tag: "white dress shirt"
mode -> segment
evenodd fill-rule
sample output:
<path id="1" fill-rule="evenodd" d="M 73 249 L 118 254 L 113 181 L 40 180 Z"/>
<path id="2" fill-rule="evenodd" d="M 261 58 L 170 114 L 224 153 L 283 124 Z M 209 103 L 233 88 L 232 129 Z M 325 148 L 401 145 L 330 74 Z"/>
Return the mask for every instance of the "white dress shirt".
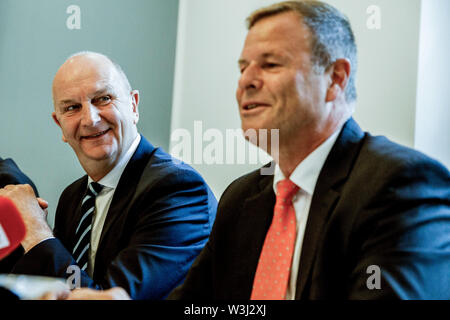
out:
<path id="1" fill-rule="evenodd" d="M 98 183 L 104 186 L 101 192 L 97 196 L 95 202 L 95 211 L 92 224 L 90 245 L 89 254 L 89 260 L 87 272 L 92 278 L 95 264 L 95 259 L 103 227 L 114 193 L 124 170 L 137 148 L 142 137 L 138 134 L 136 138 L 124 155 L 119 161 L 118 163 L 107 175 L 97 182 Z M 88 184 L 94 181 L 91 177 L 88 177 Z"/>
<path id="2" fill-rule="evenodd" d="M 292 260 L 291 272 L 286 295 L 286 300 L 294 300 L 296 292 L 297 280 L 298 273 L 303 240 L 311 202 L 317 180 L 327 157 L 331 150 L 341 130 L 339 129 L 302 161 L 295 169 L 289 178 L 293 182 L 301 188 L 293 198 L 293 204 L 296 215 L 296 229 L 297 233 L 293 257 Z M 285 179 L 280 167 L 276 163 L 274 174 L 273 187 L 276 195 L 278 182 Z"/>

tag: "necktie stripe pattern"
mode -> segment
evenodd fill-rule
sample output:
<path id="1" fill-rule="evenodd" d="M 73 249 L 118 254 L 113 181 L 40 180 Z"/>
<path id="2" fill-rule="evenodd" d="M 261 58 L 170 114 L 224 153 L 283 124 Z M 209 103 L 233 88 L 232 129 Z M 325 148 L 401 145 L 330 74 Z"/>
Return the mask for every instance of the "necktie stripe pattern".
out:
<path id="1" fill-rule="evenodd" d="M 91 207 L 84 215 L 80 221 L 80 222 L 77 228 L 76 232 L 77 234 L 79 230 L 86 218 L 93 212 L 94 208 L 95 207 Z M 87 198 L 86 196 L 85 198 Z"/>
<path id="2" fill-rule="evenodd" d="M 285 299 L 291 268 L 292 258 L 295 246 L 296 232 L 296 221 L 295 210 L 292 203 L 292 199 L 299 189 L 294 183 L 287 179 L 277 183 L 277 190 L 276 201 L 272 223 L 267 233 L 256 270 L 251 296 L 251 300 L 280 300 Z"/>
<path id="3" fill-rule="evenodd" d="M 75 236 L 78 240 L 73 250 L 73 256 L 77 263 L 81 268 L 82 270 L 86 270 L 88 263 L 88 255 L 90 244 L 91 232 L 91 228 L 92 220 L 95 209 L 95 201 L 96 197 L 102 190 L 103 186 L 97 183 L 93 182 L 88 186 L 85 196 L 82 201 L 81 212 L 82 210 L 82 217 L 77 227 Z"/>

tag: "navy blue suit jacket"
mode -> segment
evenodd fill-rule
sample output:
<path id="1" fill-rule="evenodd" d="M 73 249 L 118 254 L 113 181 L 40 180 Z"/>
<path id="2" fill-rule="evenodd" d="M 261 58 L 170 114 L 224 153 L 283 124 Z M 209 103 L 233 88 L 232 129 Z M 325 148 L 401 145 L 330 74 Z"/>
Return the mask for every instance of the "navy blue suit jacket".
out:
<path id="1" fill-rule="evenodd" d="M 24 174 L 19 168 L 15 162 L 11 159 L 4 159 L 0 158 L 0 189 L 8 185 L 23 184 L 27 184 L 31 185 L 35 193 L 38 197 L 38 191 L 36 187 L 29 177 Z M 7 257 L 0 261 L 0 273 L 9 273 L 17 260 L 22 256 L 24 251 L 22 246 L 20 246 L 15 250 Z"/>
<path id="2" fill-rule="evenodd" d="M 450 299 L 450 175 L 447 169 L 437 162 L 416 151 L 395 144 L 382 137 L 374 137 L 362 131 L 354 120 L 350 119 L 343 128 L 320 173 L 313 196 L 303 242 L 297 281 L 296 299 Z M 229 186 L 220 199 L 217 217 L 209 241 L 193 265 L 183 285 L 170 294 L 169 299 L 233 299 L 246 300 L 250 298 L 254 276 L 265 237 L 272 220 L 275 197 L 273 189 L 273 176 L 262 176 L 258 170 L 236 180 Z M 380 289 L 375 288 L 377 271 L 370 266 L 380 267 Z"/>
<path id="3" fill-rule="evenodd" d="M 22 184 L 30 184 L 34 190 L 35 193 L 38 197 L 38 192 L 36 187 L 32 181 L 21 171 L 15 162 L 11 159 L 4 159 L 0 158 L 0 189 L 7 185 Z"/>
<path id="4" fill-rule="evenodd" d="M 160 149 L 152 146 L 143 136 L 139 146 L 122 174 L 104 224 L 96 256 L 93 278 L 83 271 L 81 273 L 81 286 L 102 289 L 118 286 L 124 287 L 133 299 L 162 299 L 185 278 L 188 269 L 207 241 L 215 216 L 217 202 L 209 187 L 197 172 L 186 164 L 172 161 L 172 157 Z M 76 242 L 75 231 L 81 217 L 80 204 L 87 186 L 88 177 L 84 176 L 67 187 L 61 195 L 56 212 L 54 234 L 56 238 L 45 241 L 32 248 L 15 266 L 14 273 L 43 275 L 66 278 L 73 274 L 66 269 L 71 265 L 76 264 L 71 253 Z"/>

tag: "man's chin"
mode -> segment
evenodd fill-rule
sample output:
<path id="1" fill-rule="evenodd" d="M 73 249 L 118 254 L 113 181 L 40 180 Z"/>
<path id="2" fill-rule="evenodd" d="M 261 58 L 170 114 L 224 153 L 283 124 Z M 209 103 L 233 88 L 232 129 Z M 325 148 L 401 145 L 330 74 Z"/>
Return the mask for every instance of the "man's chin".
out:
<path id="1" fill-rule="evenodd" d="M 271 132 L 272 129 L 273 131 L 273 126 L 270 125 L 266 123 L 256 122 L 252 123 L 248 122 L 242 122 L 241 125 L 244 135 L 251 135 L 256 133 L 258 136 L 266 134 L 266 132 L 269 136 Z"/>
<path id="2" fill-rule="evenodd" d="M 269 154 L 271 154 L 271 148 L 273 147 L 277 149 L 279 148 L 280 129 L 274 129 L 273 127 L 263 123 L 255 123 L 251 124 L 243 122 L 241 127 L 243 131 L 244 137 L 248 142 L 260 148 Z"/>
<path id="3" fill-rule="evenodd" d="M 82 162 L 86 161 L 89 162 L 114 162 L 114 155 L 115 153 L 111 150 L 97 150 L 94 152 L 92 151 L 88 152 L 84 152 L 78 157 L 81 163 Z"/>

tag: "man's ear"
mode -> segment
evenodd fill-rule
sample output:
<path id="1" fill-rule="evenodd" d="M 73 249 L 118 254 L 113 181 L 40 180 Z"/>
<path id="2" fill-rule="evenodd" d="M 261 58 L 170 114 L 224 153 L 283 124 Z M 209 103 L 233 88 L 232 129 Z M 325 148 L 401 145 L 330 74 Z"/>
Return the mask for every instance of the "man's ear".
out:
<path id="1" fill-rule="evenodd" d="M 61 125 L 58 119 L 57 118 L 56 113 L 54 112 L 52 112 L 52 117 L 55 123 L 62 129 Z M 67 139 L 65 137 L 63 132 L 62 137 L 63 142 L 67 143 Z"/>
<path id="2" fill-rule="evenodd" d="M 351 69 L 351 62 L 347 59 L 338 59 L 329 69 L 327 73 L 329 74 L 330 80 L 327 92 L 326 102 L 331 102 L 336 100 L 340 95 L 344 95 L 349 80 Z"/>
<path id="3" fill-rule="evenodd" d="M 134 115 L 134 119 L 133 120 L 134 124 L 137 124 L 139 120 L 139 112 L 138 108 L 140 95 L 139 97 L 139 91 L 137 90 L 132 90 L 131 93 L 132 105 L 133 109 L 132 111 Z"/>

